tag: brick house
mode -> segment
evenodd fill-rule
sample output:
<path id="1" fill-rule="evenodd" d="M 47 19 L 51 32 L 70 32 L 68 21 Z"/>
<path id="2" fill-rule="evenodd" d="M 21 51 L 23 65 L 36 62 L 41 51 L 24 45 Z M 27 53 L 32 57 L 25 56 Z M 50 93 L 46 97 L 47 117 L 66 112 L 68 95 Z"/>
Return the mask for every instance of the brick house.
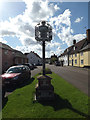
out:
<path id="1" fill-rule="evenodd" d="M 0 68 L 0 74 L 5 71 L 11 66 L 16 64 L 20 64 L 24 63 L 28 61 L 27 57 L 21 52 L 11 48 L 11 47 L 5 44 L 0 42 L 0 66 L 1 70 Z"/>

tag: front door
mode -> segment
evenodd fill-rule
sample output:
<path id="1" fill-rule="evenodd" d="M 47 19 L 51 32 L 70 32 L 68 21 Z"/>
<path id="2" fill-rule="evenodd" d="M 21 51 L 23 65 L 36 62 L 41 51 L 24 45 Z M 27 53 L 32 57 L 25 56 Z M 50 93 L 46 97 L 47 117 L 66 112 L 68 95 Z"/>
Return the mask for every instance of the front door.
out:
<path id="1" fill-rule="evenodd" d="M 72 60 L 72 67 L 73 65 L 73 58 Z"/>

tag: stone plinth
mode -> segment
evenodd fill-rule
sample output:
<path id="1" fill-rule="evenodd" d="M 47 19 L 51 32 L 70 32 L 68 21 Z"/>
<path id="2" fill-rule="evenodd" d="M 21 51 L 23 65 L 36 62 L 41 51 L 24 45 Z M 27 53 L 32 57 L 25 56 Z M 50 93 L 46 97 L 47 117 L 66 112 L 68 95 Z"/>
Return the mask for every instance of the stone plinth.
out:
<path id="1" fill-rule="evenodd" d="M 51 84 L 51 80 L 52 78 L 51 77 L 44 75 L 46 76 L 43 75 L 41 75 L 37 77 L 38 81 L 38 84 L 36 86 L 36 100 L 53 100 L 54 98 L 54 88 Z"/>

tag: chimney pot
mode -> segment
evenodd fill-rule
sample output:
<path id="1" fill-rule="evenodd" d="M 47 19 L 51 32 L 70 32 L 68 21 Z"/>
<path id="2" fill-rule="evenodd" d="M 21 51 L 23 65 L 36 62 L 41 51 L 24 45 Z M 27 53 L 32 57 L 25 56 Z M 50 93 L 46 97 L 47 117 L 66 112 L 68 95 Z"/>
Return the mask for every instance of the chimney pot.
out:
<path id="1" fill-rule="evenodd" d="M 76 44 L 76 40 L 73 40 L 73 44 Z"/>
<path id="2" fill-rule="evenodd" d="M 90 29 L 87 29 L 86 33 L 87 35 L 87 42 L 90 43 Z"/>

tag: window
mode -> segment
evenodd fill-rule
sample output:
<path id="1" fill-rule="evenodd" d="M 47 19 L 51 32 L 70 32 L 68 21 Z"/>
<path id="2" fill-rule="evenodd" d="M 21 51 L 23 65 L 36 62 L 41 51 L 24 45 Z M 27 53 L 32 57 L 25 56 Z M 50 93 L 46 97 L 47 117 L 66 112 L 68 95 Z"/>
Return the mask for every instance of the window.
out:
<path id="1" fill-rule="evenodd" d="M 8 54 L 8 50 L 4 50 L 6 51 L 3 53 Z"/>
<path id="2" fill-rule="evenodd" d="M 77 64 L 77 59 L 75 59 L 75 64 Z"/>
<path id="3" fill-rule="evenodd" d="M 81 60 L 81 64 L 83 64 L 83 60 Z"/>
<path id="4" fill-rule="evenodd" d="M 16 52 L 12 52 L 12 55 L 16 54 L 14 53 Z"/>
<path id="5" fill-rule="evenodd" d="M 83 52 L 81 52 L 81 56 L 83 56 Z"/>
<path id="6" fill-rule="evenodd" d="M 75 52 L 75 57 L 77 57 L 77 54 Z"/>

